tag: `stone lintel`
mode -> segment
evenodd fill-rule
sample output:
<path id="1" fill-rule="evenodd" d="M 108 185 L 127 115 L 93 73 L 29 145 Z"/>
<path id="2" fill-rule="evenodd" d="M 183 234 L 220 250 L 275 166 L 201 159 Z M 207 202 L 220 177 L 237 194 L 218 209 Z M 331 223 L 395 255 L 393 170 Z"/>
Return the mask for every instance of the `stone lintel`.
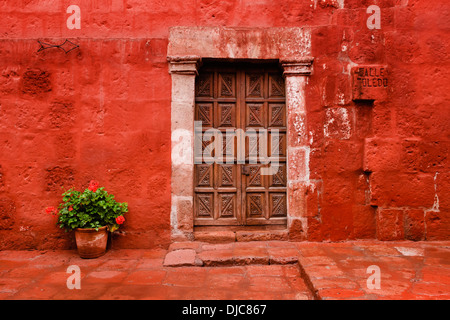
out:
<path id="1" fill-rule="evenodd" d="M 169 27 L 169 42 L 167 52 L 168 56 L 200 56 L 203 58 L 226 59 L 245 59 L 270 60 L 294 57 L 299 58 L 311 55 L 311 29 L 308 27 L 282 27 L 260 28 L 227 27 L 219 26 L 213 27 L 199 26 L 193 27 L 179 26 Z"/>

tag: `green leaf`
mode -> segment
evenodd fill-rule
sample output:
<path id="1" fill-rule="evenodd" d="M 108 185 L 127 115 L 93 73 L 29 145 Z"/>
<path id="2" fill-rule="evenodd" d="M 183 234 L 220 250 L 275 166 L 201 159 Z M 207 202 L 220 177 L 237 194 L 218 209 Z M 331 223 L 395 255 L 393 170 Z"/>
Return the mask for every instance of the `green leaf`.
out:
<path id="1" fill-rule="evenodd" d="M 85 227 L 98 228 L 107 225 L 113 231 L 120 227 L 115 222 L 115 218 L 128 212 L 128 204 L 116 202 L 114 195 L 110 194 L 101 186 L 95 193 L 88 189 L 84 189 L 83 193 L 72 188 L 62 194 L 62 198 L 63 202 L 59 204 L 58 221 L 59 227 L 68 230 L 79 227 Z M 70 206 L 74 209 L 69 211 Z"/>

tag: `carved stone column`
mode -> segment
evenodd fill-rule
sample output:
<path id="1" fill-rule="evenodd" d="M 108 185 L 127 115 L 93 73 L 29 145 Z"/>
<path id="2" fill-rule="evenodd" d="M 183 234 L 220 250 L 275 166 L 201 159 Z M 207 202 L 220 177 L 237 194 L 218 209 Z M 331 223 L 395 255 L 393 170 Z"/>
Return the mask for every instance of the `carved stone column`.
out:
<path id="1" fill-rule="evenodd" d="M 168 57 L 169 65 L 169 71 L 171 75 L 172 82 L 171 113 L 171 158 L 172 164 L 171 187 L 172 191 L 171 198 L 171 214 L 170 218 L 172 230 L 172 240 L 176 241 L 183 240 L 193 240 L 193 202 L 194 162 L 193 155 L 195 91 L 195 78 L 198 73 L 198 68 L 201 61 L 200 57 L 194 56 L 178 56 L 176 57 Z"/>
<path id="2" fill-rule="evenodd" d="M 305 57 L 300 59 L 284 60 L 280 61 L 284 71 L 283 74 L 285 78 L 286 94 L 288 135 L 287 148 L 287 154 L 288 170 L 287 174 L 288 212 L 288 224 L 289 236 L 291 240 L 305 240 L 307 235 L 306 198 L 306 191 L 309 186 L 309 162 L 310 148 L 307 127 L 307 116 L 305 100 L 305 86 L 307 82 L 307 78 L 312 72 L 313 57 Z"/>

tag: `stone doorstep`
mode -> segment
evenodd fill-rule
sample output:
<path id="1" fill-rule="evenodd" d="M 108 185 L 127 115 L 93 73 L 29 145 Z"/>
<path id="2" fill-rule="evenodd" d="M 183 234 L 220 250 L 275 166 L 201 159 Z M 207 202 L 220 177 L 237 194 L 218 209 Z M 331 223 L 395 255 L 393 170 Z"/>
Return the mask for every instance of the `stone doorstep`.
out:
<path id="1" fill-rule="evenodd" d="M 287 230 L 256 230 L 252 231 L 198 231 L 194 232 L 195 241 L 214 243 L 243 242 L 254 241 L 271 241 L 278 240 L 287 241 L 289 235 Z"/>
<path id="2" fill-rule="evenodd" d="M 192 266 L 199 266 L 203 265 L 203 262 L 197 258 L 195 250 L 191 249 L 178 249 L 180 250 L 171 251 L 166 254 L 163 264 L 165 266 L 175 267 Z"/>
<path id="3" fill-rule="evenodd" d="M 207 242 L 182 242 L 174 243 L 170 246 L 163 263 L 164 267 L 204 266 L 270 265 L 277 265 L 294 264 L 298 262 L 298 249 L 294 247 L 270 247 L 270 241 L 254 241 L 252 242 L 239 243 L 237 242 L 212 244 Z"/>
<path id="4" fill-rule="evenodd" d="M 186 267 L 190 266 L 215 267 L 230 267 L 235 266 L 258 265 L 264 266 L 273 265 L 285 265 L 290 264 L 299 266 L 301 277 L 313 298 L 318 299 L 318 293 L 311 281 L 306 275 L 304 270 L 299 264 L 299 252 L 297 248 L 286 241 L 262 241 L 240 242 L 214 243 L 202 242 L 178 242 L 172 243 L 166 256 L 163 263 L 163 267 Z"/>

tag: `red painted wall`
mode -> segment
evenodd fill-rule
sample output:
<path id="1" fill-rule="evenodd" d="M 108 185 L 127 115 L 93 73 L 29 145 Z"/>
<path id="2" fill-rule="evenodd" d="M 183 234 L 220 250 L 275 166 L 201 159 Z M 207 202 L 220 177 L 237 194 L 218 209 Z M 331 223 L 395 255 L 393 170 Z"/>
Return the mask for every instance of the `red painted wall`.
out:
<path id="1" fill-rule="evenodd" d="M 308 130 L 311 142 L 310 177 L 313 187 L 308 192 L 308 239 L 314 241 L 377 238 L 383 240 L 429 240 L 450 239 L 450 177 L 448 159 L 450 135 L 449 101 L 450 7 L 447 0 L 430 1 L 422 0 L 261 0 L 255 1 L 217 0 L 101 0 L 93 1 L 71 0 L 24 0 L 1 2 L 0 10 L 0 249 L 67 248 L 73 245 L 73 239 L 55 226 L 55 218 L 44 213 L 45 206 L 59 204 L 62 187 L 84 188 L 91 179 L 96 179 L 120 201 L 128 201 L 130 210 L 126 223 L 113 242 L 114 247 L 145 248 L 168 244 L 170 240 L 170 113 L 171 81 L 166 60 L 168 28 L 172 26 L 213 26 L 254 27 L 307 26 L 312 28 L 312 53 L 315 58 L 314 71 L 307 86 Z M 387 64 L 391 73 L 387 100 L 371 102 L 352 101 L 350 68 L 359 64 Z M 381 30 L 368 30 L 366 9 L 371 3 L 381 7 Z M 81 29 L 68 30 L 66 8 L 72 4 L 80 5 L 81 13 Z M 60 45 L 67 37 L 80 47 L 66 54 L 57 47 L 39 52 L 37 40 Z"/>

